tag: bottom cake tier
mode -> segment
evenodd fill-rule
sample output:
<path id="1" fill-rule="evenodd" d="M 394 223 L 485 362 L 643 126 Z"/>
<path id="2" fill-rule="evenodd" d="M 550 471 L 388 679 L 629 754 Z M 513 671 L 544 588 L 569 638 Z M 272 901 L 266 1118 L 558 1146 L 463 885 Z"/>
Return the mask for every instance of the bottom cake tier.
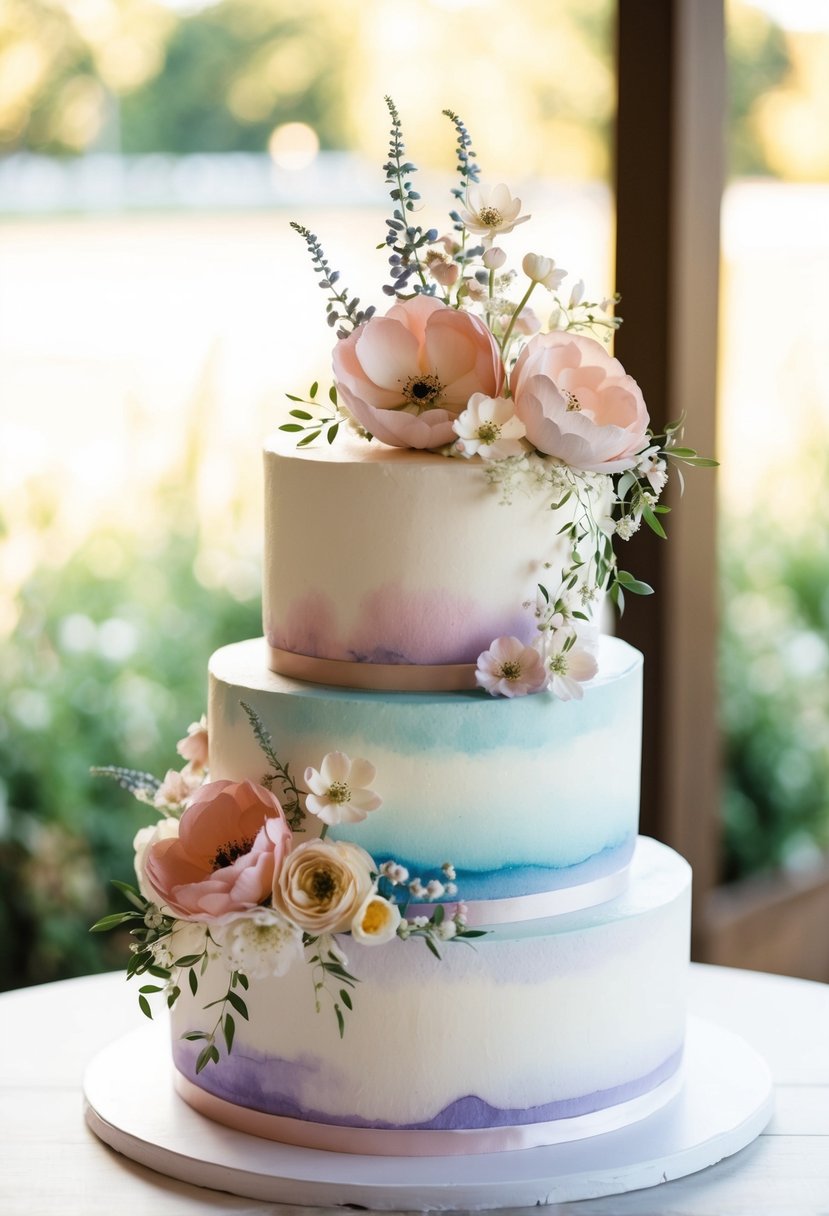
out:
<path id="1" fill-rule="evenodd" d="M 474 943 L 446 942 L 439 960 L 417 938 L 370 948 L 341 937 L 350 970 L 358 979 L 341 1039 L 332 1006 L 340 986 L 330 978 L 316 1010 L 312 967 L 297 964 L 284 976 L 252 981 L 245 997 L 250 1020 L 237 1019 L 232 1051 L 196 1074 L 199 1043 L 181 1036 L 215 1026 L 218 1002 L 227 990 L 228 970 L 221 957 L 212 959 L 195 995 L 183 991 L 172 1012 L 173 1053 L 178 1090 L 190 1104 L 216 1120 L 266 1138 L 313 1147 L 358 1153 L 443 1155 L 529 1147 L 608 1131 L 648 1115 L 677 1091 L 684 1038 L 689 950 L 691 874 L 687 863 L 665 846 L 640 837 L 625 893 L 604 904 L 546 919 L 500 926 Z"/>

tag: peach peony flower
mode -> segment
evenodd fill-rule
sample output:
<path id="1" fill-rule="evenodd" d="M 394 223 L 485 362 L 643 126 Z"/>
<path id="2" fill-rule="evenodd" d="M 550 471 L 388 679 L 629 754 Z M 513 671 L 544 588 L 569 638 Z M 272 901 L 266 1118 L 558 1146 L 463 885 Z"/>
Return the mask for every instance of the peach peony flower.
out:
<path id="1" fill-rule="evenodd" d="M 338 343 L 333 352 L 334 375 L 341 401 L 351 415 L 374 436 L 393 447 L 437 448 L 453 441 L 452 423 L 475 391 L 498 397 L 505 373 L 495 339 L 480 319 L 423 294 L 393 305 L 384 317 L 374 316 Z"/>
<path id="2" fill-rule="evenodd" d="M 270 895 L 274 878 L 290 848 L 291 832 L 276 796 L 248 780 L 239 783 L 223 780 L 203 785 L 180 818 L 178 838 L 154 840 L 147 849 L 144 864 L 145 878 L 171 912 L 179 919 L 208 922 L 257 906 Z"/>
<path id="3" fill-rule="evenodd" d="M 190 724 L 187 736 L 177 742 L 177 751 L 183 758 L 189 762 L 189 767 L 195 771 L 206 769 L 208 762 L 208 734 L 206 718 L 203 714 L 199 722 Z"/>
<path id="4" fill-rule="evenodd" d="M 510 386 L 517 414 L 526 425 L 527 437 L 538 450 L 580 470 L 609 473 L 632 469 L 646 444 L 649 415 L 639 386 L 597 340 L 583 336 L 558 331 L 534 336 L 521 353 L 512 372 Z"/>
<path id="5" fill-rule="evenodd" d="M 360 846 L 344 841 L 315 840 L 303 843 L 294 848 L 277 874 L 273 892 L 273 904 L 286 918 L 314 935 L 326 932 L 348 931 L 356 914 L 372 890 L 372 873 L 375 868 L 373 860 Z"/>

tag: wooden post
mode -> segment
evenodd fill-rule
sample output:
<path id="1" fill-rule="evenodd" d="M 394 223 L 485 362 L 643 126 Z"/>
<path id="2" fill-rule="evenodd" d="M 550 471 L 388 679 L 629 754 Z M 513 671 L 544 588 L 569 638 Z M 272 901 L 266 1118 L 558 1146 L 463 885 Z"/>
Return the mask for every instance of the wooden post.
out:
<path id="1" fill-rule="evenodd" d="M 715 454 L 716 420 L 719 219 L 724 167 L 725 68 L 723 0 L 618 0 L 618 106 L 616 164 L 617 232 L 616 279 L 624 322 L 614 346 L 617 355 L 642 386 L 655 430 L 685 413 L 687 443 L 706 455 Z M 618 632 L 645 653 L 645 690 L 642 829 L 670 844 L 690 860 L 695 874 L 695 954 L 704 955 L 705 896 L 717 880 L 720 766 L 717 715 L 716 646 L 715 473 L 691 469 L 684 497 L 680 498 L 675 474 L 666 500 L 673 510 L 665 519 L 668 544 L 649 533 L 622 547 L 620 563 L 655 588 L 656 596 L 643 600 L 630 596 Z"/>

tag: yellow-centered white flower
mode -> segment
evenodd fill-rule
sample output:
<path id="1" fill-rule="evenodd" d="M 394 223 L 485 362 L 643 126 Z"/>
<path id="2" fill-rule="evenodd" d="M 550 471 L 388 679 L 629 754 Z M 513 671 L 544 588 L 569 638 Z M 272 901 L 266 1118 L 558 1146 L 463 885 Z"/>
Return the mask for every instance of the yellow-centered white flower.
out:
<path id="1" fill-rule="evenodd" d="M 529 219 L 529 214 L 521 216 L 521 199 L 512 197 L 508 187 L 502 183 L 492 186 L 471 186 L 469 190 L 466 209 L 461 210 L 461 219 L 469 232 L 483 236 L 485 240 L 491 242 L 497 234 L 509 233 L 519 224 Z"/>
<path id="2" fill-rule="evenodd" d="M 371 894 L 358 911 L 351 924 L 351 933 L 355 941 L 365 945 L 379 945 L 387 942 L 396 936 L 401 919 L 399 907 L 375 892 Z"/>
<path id="3" fill-rule="evenodd" d="M 453 427 L 459 438 L 456 444 L 456 450 L 467 458 L 477 454 L 484 460 L 498 460 L 522 454 L 524 447 L 521 441 L 526 432 L 523 422 L 516 417 L 512 402 L 504 398 L 491 398 L 479 392 L 470 397 L 466 410 L 454 422 Z"/>

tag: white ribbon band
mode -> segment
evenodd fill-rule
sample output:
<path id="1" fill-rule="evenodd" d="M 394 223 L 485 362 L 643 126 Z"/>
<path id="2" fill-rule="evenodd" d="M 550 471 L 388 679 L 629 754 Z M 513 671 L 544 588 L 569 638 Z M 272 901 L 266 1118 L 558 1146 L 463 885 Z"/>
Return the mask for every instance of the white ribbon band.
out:
<path id="1" fill-rule="evenodd" d="M 648 1117 L 675 1096 L 683 1084 L 680 1068 L 673 1075 L 649 1092 L 624 1102 L 582 1115 L 531 1124 L 466 1130 L 439 1130 L 373 1129 L 316 1123 L 245 1108 L 217 1097 L 198 1087 L 176 1070 L 173 1077 L 177 1091 L 188 1104 L 210 1119 L 244 1133 L 283 1143 L 328 1151 L 379 1156 L 451 1156 L 526 1149 L 585 1138 L 616 1130 Z"/>
<path id="2" fill-rule="evenodd" d="M 521 896 L 489 900 L 465 901 L 466 922 L 469 927 L 493 926 L 543 918 L 592 907 L 613 899 L 627 888 L 629 877 L 629 865 L 612 874 L 579 885 Z M 435 907 L 434 903 L 408 904 L 406 917 L 410 920 L 417 916 L 431 916 Z M 448 902 L 444 904 L 447 916 L 454 914 L 457 904 Z"/>

